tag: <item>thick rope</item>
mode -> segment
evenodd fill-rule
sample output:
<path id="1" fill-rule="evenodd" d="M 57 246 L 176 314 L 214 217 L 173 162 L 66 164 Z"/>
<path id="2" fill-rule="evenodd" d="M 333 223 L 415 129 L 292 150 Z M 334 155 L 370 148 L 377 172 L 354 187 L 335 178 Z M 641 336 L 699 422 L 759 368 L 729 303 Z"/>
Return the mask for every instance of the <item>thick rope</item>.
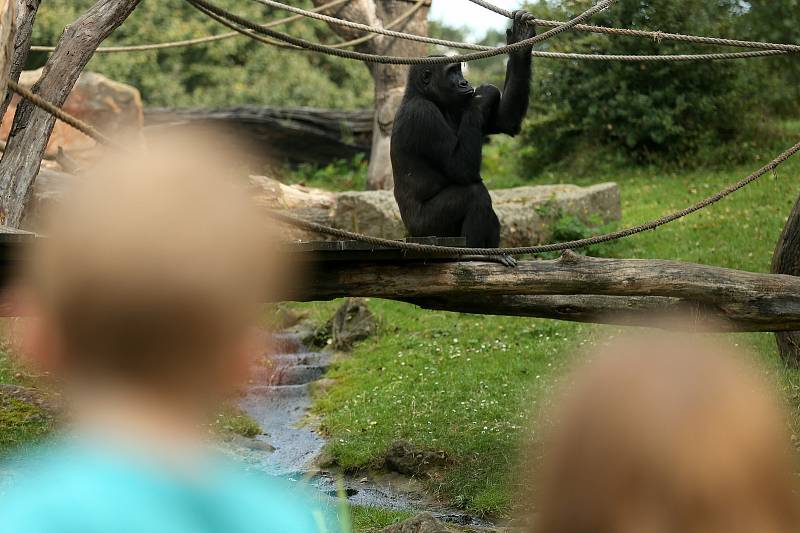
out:
<path id="1" fill-rule="evenodd" d="M 692 205 L 654 220 L 621 230 L 579 240 L 535 246 L 503 248 L 481 248 L 447 247 L 404 242 L 374 237 L 329 227 L 298 218 L 284 213 L 270 212 L 270 216 L 277 220 L 308 231 L 366 243 L 379 247 L 385 247 L 436 255 L 487 255 L 491 256 L 504 255 L 536 254 L 576 249 L 620 239 L 657 228 L 684 217 L 718 202 L 724 198 L 748 185 L 768 173 L 773 171 L 800 150 L 800 142 L 782 153 L 769 163 L 750 175 L 720 191 Z"/>
<path id="2" fill-rule="evenodd" d="M 753 58 L 783 55 L 788 52 L 774 50 L 764 50 L 752 52 L 737 52 L 702 54 L 640 55 L 611 55 L 568 53 L 543 51 L 533 51 L 532 56 L 555 59 L 638 62 L 642 61 L 667 62 L 724 60 Z M 394 31 L 391 31 L 392 23 L 383 28 L 371 26 L 309 11 L 272 0 L 254 0 L 261 4 L 295 13 L 299 16 L 304 16 L 347 28 L 379 34 L 402 39 L 455 48 L 478 50 L 493 50 L 494 47 L 435 38 Z M 355 44 L 351 41 L 346 44 Z"/>
<path id="3" fill-rule="evenodd" d="M 526 48 L 555 36 L 566 31 L 595 14 L 614 4 L 618 0 L 602 0 L 597 4 L 571 20 L 541 34 L 513 44 L 473 53 L 446 57 L 407 57 L 376 55 L 347 50 L 343 50 L 311 42 L 269 29 L 261 27 L 257 24 L 203 0 L 186 0 L 193 6 L 215 14 L 249 30 L 305 49 L 339 57 L 373 63 L 388 64 L 443 64 L 472 61 L 496 56 Z"/>
<path id="4" fill-rule="evenodd" d="M 119 46 L 100 47 L 96 49 L 95 53 L 111 53 L 134 52 L 148 51 L 184 47 L 229 39 L 240 35 L 238 31 L 233 31 L 222 34 L 191 39 L 159 43 L 141 45 Z M 290 23 L 304 18 L 304 15 L 295 15 L 272 21 L 263 25 L 265 27 L 273 27 Z M 309 11 L 316 12 L 320 12 L 335 8 L 352 0 L 334 0 L 330 2 Z M 40 52 L 54 52 L 56 47 L 52 46 L 43 46 L 35 45 L 31 47 L 31 51 Z"/>
<path id="5" fill-rule="evenodd" d="M 800 45 L 794 44 L 772 43 L 740 40 L 723 38 L 666 33 L 658 31 L 649 31 L 578 24 L 572 28 L 577 31 L 607 34 L 611 35 L 643 37 L 652 39 L 658 42 L 665 40 L 722 46 L 779 50 L 791 53 L 800 53 Z M 468 0 L 471 2 L 508 18 L 513 18 L 513 13 L 490 3 L 485 0 Z M 546 27 L 558 27 L 562 22 L 539 19 L 533 19 L 528 23 Z"/>
<path id="6" fill-rule="evenodd" d="M 117 146 L 110 138 L 103 134 L 92 126 L 65 112 L 59 107 L 47 101 L 40 96 L 21 86 L 15 81 L 8 79 L 7 84 L 9 89 L 23 98 L 29 101 L 35 106 L 49 113 L 58 119 L 102 144 L 110 146 Z"/>
<path id="7" fill-rule="evenodd" d="M 486 51 L 494 47 L 469 43 L 439 39 L 390 30 L 409 18 L 429 0 L 420 0 L 407 11 L 388 23 L 383 29 L 332 17 L 318 15 L 318 13 L 331 9 L 352 0 L 336 0 L 310 10 L 305 10 L 277 2 L 257 0 L 261 3 L 296 13 L 295 15 L 266 23 L 261 26 L 268 28 L 293 22 L 305 17 L 314 18 L 334 24 L 370 32 L 370 34 L 345 42 L 328 45 L 332 48 L 343 48 L 359 45 L 374 39 L 376 35 L 381 34 L 398 38 L 454 48 Z M 532 56 L 553 59 L 600 61 L 647 62 L 677 62 L 730 60 L 756 58 L 783 55 L 790 52 L 775 50 L 762 50 L 751 52 L 736 52 L 701 54 L 635 55 L 611 55 L 542 51 L 533 51 Z M 100 47 L 95 51 L 98 53 L 135 52 L 175 48 L 207 43 L 227 39 L 245 33 L 238 28 L 205 10 L 205 14 L 235 31 L 213 36 L 163 43 L 130 46 Z M 255 39 L 272 46 L 300 50 L 304 48 L 271 39 Z M 508 11 L 484 2 L 475 2 L 504 16 L 512 15 Z M 53 52 L 56 48 L 49 46 L 32 46 L 31 51 Z M 535 20 L 537 24 L 558 27 L 561 23 L 554 21 Z M 249 31 L 245 34 L 253 39 L 253 33 Z"/>

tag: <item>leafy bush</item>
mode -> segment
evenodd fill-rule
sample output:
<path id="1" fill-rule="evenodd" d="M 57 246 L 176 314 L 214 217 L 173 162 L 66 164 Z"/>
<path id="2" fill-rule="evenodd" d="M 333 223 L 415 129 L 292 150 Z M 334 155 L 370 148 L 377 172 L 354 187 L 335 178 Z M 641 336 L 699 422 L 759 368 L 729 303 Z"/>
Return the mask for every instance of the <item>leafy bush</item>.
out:
<path id="1" fill-rule="evenodd" d="M 288 182 L 337 191 L 354 190 L 366 190 L 368 162 L 364 153 L 355 155 L 352 160 L 342 159 L 336 160 L 329 164 L 322 166 L 307 163 L 301 164 L 293 169 L 287 169 L 284 181 Z"/>
<path id="2" fill-rule="evenodd" d="M 536 65 L 531 117 L 523 130 L 521 155 L 524 169 L 537 172 L 549 164 L 584 155 L 592 166 L 600 159 L 622 162 L 683 162 L 698 156 L 708 161 L 745 157 L 742 150 L 716 151 L 717 147 L 749 137 L 763 137 L 764 128 L 757 127 L 762 110 L 755 106 L 746 63 L 729 61 L 702 62 L 605 62 L 538 60 Z M 618 4 L 592 19 L 594 24 L 705 35 L 735 35 L 734 26 L 741 14 L 738 0 L 677 0 L 669 2 L 651 2 L 640 0 L 621 0 Z M 681 43 L 580 33 L 573 33 L 566 39 L 547 42 L 551 50 L 598 54 L 679 54 L 698 50 Z M 554 8 L 543 0 L 530 9 L 538 16 L 565 20 L 591 5 L 587 0 L 565 1 L 562 8 Z"/>
<path id="3" fill-rule="evenodd" d="M 258 105 L 305 106 L 340 108 L 360 108 L 372 106 L 372 80 L 363 63 L 268 46 L 244 37 L 235 38 L 193 46 L 144 52 L 96 54 L 87 68 L 122 82 L 130 83 L 140 89 L 145 104 L 152 106 L 180 107 L 191 106 L 224 107 L 247 104 Z M 142 2 L 133 13 L 106 41 L 104 45 L 144 44 L 187 39 L 223 33 L 229 30 L 206 17 L 182 0 L 164 0 L 156 2 Z M 42 4 L 35 24 L 33 41 L 37 44 L 55 44 L 65 26 L 81 15 L 96 0 L 49 0 Z M 219 0 L 217 4 L 253 20 L 264 22 L 286 16 L 285 12 L 251 3 L 232 0 Z M 296 36 L 317 41 L 330 40 L 332 32 L 325 23 L 304 19 L 279 28 Z M 33 53 L 28 68 L 37 68 L 45 63 L 46 53 Z M 310 0 L 292 3 L 301 7 L 310 7 Z"/>

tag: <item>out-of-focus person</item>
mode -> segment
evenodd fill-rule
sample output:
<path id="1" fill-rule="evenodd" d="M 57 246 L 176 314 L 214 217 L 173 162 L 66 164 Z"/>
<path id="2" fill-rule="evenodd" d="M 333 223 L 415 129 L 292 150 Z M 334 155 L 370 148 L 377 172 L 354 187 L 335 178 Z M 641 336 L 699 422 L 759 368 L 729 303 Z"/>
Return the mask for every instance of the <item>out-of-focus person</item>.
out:
<path id="1" fill-rule="evenodd" d="M 781 533 L 800 532 L 800 515 L 795 490 L 795 466 L 783 411 L 755 369 L 737 351 L 694 337 L 676 338 L 675 334 L 656 334 L 619 341 L 591 356 L 591 361 L 567 378 L 563 395 L 550 417 L 550 434 L 542 446 L 532 446 L 528 483 L 535 487 L 522 506 L 529 512 L 526 529 L 538 533 Z"/>
<path id="2" fill-rule="evenodd" d="M 298 486 L 245 469 L 212 451 L 207 421 L 217 410 L 221 400 L 245 380 L 259 337 L 253 328 L 259 304 L 284 281 L 282 264 L 267 223 L 230 179 L 238 165 L 233 144 L 200 137 L 154 143 L 147 153 L 119 154 L 84 177 L 51 216 L 46 238 L 40 240 L 20 284 L 20 297 L 30 316 L 24 334 L 25 354 L 37 369 L 51 374 L 67 399 L 69 419 L 62 433 L 23 459 L 14 483 L 0 496 L 0 531 L 18 533 L 105 532 L 169 533 L 338 532 L 333 512 Z"/>

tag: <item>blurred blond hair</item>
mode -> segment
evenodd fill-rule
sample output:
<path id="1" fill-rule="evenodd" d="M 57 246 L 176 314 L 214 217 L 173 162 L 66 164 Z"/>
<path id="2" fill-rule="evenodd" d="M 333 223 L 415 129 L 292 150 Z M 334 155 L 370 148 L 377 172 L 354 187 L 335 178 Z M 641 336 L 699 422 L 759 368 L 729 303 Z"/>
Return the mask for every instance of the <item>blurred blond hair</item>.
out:
<path id="1" fill-rule="evenodd" d="M 33 252 L 31 267 L 22 280 L 37 303 L 37 308 L 57 338 L 67 372 L 85 379 L 108 378 L 167 389 L 178 386 L 199 389 L 208 386 L 226 365 L 226 353 L 251 324 L 257 303 L 268 299 L 284 274 L 273 234 L 235 180 L 240 161 L 237 146 L 229 140 L 197 134 L 176 139 L 160 138 L 146 151 L 112 154 L 80 180 L 48 218 L 45 235 Z"/>
<path id="2" fill-rule="evenodd" d="M 737 351 L 695 337 L 664 333 L 618 341 L 594 355 L 591 362 L 573 374 L 555 413 L 552 432 L 538 461 L 539 483 L 536 498 L 538 505 L 531 529 L 540 533 L 786 533 L 800 529 L 794 481 L 795 469 L 782 410 L 758 375 Z M 534 495 L 523 504 L 529 509 Z"/>

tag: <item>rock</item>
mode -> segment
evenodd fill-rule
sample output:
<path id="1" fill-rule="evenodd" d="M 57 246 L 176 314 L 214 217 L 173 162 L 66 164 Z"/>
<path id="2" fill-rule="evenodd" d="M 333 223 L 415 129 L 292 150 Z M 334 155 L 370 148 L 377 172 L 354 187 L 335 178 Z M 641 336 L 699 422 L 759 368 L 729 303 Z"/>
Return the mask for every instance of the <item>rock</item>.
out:
<path id="1" fill-rule="evenodd" d="M 59 415 L 64 409 L 63 401 L 60 395 L 55 393 L 36 388 L 4 383 L 0 385 L 0 403 L 5 401 L 12 400 L 26 403 L 39 409 L 42 411 L 43 416 L 53 418 Z"/>
<path id="2" fill-rule="evenodd" d="M 286 185 L 274 179 L 264 176 L 250 175 L 249 179 L 250 191 L 256 205 L 270 209 L 279 210 L 285 210 L 293 216 L 328 226 L 333 224 L 332 216 L 336 200 L 335 194 L 321 189 L 312 188 L 300 185 Z M 286 240 L 325 240 L 326 236 L 308 232 L 289 225 L 280 224 L 280 232 Z"/>
<path id="3" fill-rule="evenodd" d="M 389 239 L 400 239 L 406 236 L 406 232 L 395 200 L 392 191 L 366 191 L 362 192 L 345 192 L 337 195 L 333 218 L 334 227 L 351 231 Z"/>
<path id="4" fill-rule="evenodd" d="M 365 300 L 361 298 L 348 298 L 336 312 L 330 322 L 331 330 L 332 347 L 337 350 L 349 351 L 356 342 L 368 338 L 377 332 L 376 321 Z"/>
<path id="5" fill-rule="evenodd" d="M 552 240 L 554 223 L 565 215 L 574 216 L 590 227 L 596 227 L 621 218 L 621 207 L 618 186 L 613 183 L 605 183 L 587 187 L 581 187 L 573 185 L 556 185 L 528 186 L 492 191 L 493 204 L 501 223 L 501 246 L 520 246 L 547 242 Z M 396 239 L 403 238 L 406 234 L 392 191 L 366 191 L 362 192 L 347 192 L 336 195 L 332 221 L 334 227 L 385 238 Z"/>
<path id="6" fill-rule="evenodd" d="M 63 107 L 64 111 L 90 124 L 105 134 L 113 137 L 123 133 L 128 135 L 141 132 L 143 125 L 143 114 L 142 103 L 139 91 L 132 86 L 117 82 L 93 72 L 84 72 L 80 76 Z M 56 122 L 46 150 L 47 155 L 56 156 L 59 146 L 73 155 L 95 146 L 95 141 L 60 121 Z M 0 134 L 5 140 L 10 129 L 19 97 L 15 96 L 3 119 Z M 41 76 L 42 69 L 22 72 L 19 84 L 30 89 Z"/>
<path id="7" fill-rule="evenodd" d="M 382 531 L 384 533 L 456 533 L 456 530 L 450 528 L 435 518 L 429 513 L 423 513 L 403 522 L 385 527 Z"/>
<path id="8" fill-rule="evenodd" d="M 420 476 L 436 468 L 446 466 L 449 462 L 446 454 L 442 451 L 425 450 L 405 440 L 398 440 L 391 445 L 384 458 L 386 468 L 404 475 L 411 476 Z"/>
<path id="9" fill-rule="evenodd" d="M 614 183 L 604 183 L 588 187 L 569 185 L 528 186 L 502 190 L 492 191 L 493 204 L 501 223 L 501 246 L 522 246 L 539 244 L 552 241 L 553 236 L 553 225 L 563 216 L 574 216 L 589 227 L 596 227 L 621 218 L 621 205 L 618 185 Z"/>

